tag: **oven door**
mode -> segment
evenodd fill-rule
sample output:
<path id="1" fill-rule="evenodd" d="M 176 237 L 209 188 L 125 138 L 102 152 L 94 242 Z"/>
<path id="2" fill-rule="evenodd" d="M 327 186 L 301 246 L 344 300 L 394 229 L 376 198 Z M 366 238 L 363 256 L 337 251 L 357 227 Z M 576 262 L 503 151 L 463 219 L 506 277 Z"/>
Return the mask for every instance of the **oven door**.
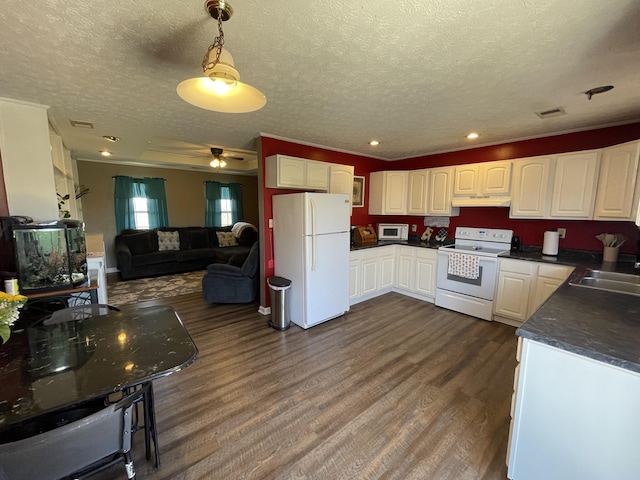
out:
<path id="1" fill-rule="evenodd" d="M 438 251 L 437 277 L 437 288 L 475 297 L 491 301 L 493 301 L 496 288 L 498 261 L 497 257 L 485 256 L 480 256 L 479 264 L 480 270 L 480 276 L 476 279 L 469 279 L 462 277 L 448 274 L 449 256 L 449 252 L 441 250 Z"/>

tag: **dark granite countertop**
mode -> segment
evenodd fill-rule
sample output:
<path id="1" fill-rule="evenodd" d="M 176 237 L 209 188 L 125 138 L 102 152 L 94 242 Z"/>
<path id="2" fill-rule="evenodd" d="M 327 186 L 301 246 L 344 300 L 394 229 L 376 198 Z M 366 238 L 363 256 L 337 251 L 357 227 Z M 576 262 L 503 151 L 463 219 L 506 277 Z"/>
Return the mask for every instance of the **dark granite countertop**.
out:
<path id="1" fill-rule="evenodd" d="M 591 289 L 569 285 L 570 277 L 523 325 L 516 330 L 517 335 L 600 361 L 640 373 L 640 297 L 632 295 Z M 543 256 L 541 247 L 525 247 L 519 252 L 510 252 L 500 257 L 572 266 L 594 268 L 602 270 L 640 275 L 640 271 L 634 268 L 634 257 L 630 255 L 620 255 L 618 263 L 603 262 L 601 252 L 560 249 L 557 256 Z"/>
<path id="2" fill-rule="evenodd" d="M 421 248 L 437 249 L 444 245 L 453 243 L 453 239 L 446 239 L 444 243 L 438 242 L 424 242 L 420 240 L 420 237 L 411 237 L 406 241 L 380 241 L 371 244 L 357 245 L 351 247 L 351 251 L 355 251 L 359 250 L 379 247 L 391 245 L 403 245 L 416 247 Z"/>
<path id="3" fill-rule="evenodd" d="M 613 365 L 640 373 L 640 297 L 634 295 L 596 290 L 572 285 L 567 281 L 516 331 L 517 335 Z"/>

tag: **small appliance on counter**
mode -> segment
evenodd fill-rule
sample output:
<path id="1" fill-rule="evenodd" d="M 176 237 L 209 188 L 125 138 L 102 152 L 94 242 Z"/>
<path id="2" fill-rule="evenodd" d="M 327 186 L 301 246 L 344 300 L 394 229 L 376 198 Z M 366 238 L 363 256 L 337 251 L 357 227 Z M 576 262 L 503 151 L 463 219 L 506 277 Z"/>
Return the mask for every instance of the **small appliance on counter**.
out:
<path id="1" fill-rule="evenodd" d="M 376 243 L 377 239 L 376 234 L 372 226 L 356 226 L 353 231 L 353 241 L 355 245 L 368 245 Z"/>
<path id="2" fill-rule="evenodd" d="M 448 230 L 444 228 L 441 228 L 438 232 L 434 240 L 438 243 L 444 243 L 448 235 Z"/>
<path id="3" fill-rule="evenodd" d="M 514 252 L 520 252 L 522 248 L 521 239 L 519 236 L 513 236 L 511 242 L 511 251 Z"/>
<path id="4" fill-rule="evenodd" d="M 379 241 L 407 241 L 409 234 L 409 224 L 391 224 L 379 223 L 378 226 L 378 232 L 377 236 Z"/>

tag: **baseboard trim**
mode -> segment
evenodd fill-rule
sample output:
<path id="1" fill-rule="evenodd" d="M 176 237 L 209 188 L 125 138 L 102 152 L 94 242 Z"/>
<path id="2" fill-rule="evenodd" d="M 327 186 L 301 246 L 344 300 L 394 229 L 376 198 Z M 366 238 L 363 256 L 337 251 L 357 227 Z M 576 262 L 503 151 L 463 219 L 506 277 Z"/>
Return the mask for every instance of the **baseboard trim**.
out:
<path id="1" fill-rule="evenodd" d="M 119 271 L 117 267 L 111 267 L 106 269 L 106 273 L 118 273 Z"/>
<path id="2" fill-rule="evenodd" d="M 266 316 L 266 315 L 270 315 L 271 310 L 270 307 L 265 307 L 261 305 L 260 306 L 258 310 L 259 313 Z"/>

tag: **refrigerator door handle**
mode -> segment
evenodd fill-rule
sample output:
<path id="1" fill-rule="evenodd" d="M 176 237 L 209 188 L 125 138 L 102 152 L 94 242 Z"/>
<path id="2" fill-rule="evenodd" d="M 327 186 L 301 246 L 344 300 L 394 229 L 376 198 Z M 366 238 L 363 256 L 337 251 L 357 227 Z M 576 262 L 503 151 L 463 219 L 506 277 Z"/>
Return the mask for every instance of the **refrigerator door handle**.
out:
<path id="1" fill-rule="evenodd" d="M 316 264 L 316 248 L 315 244 L 316 238 L 315 240 L 316 228 L 316 218 L 315 213 L 316 215 L 315 203 L 313 199 L 310 199 L 311 217 L 311 250 L 312 260 L 311 271 L 315 270 Z"/>

